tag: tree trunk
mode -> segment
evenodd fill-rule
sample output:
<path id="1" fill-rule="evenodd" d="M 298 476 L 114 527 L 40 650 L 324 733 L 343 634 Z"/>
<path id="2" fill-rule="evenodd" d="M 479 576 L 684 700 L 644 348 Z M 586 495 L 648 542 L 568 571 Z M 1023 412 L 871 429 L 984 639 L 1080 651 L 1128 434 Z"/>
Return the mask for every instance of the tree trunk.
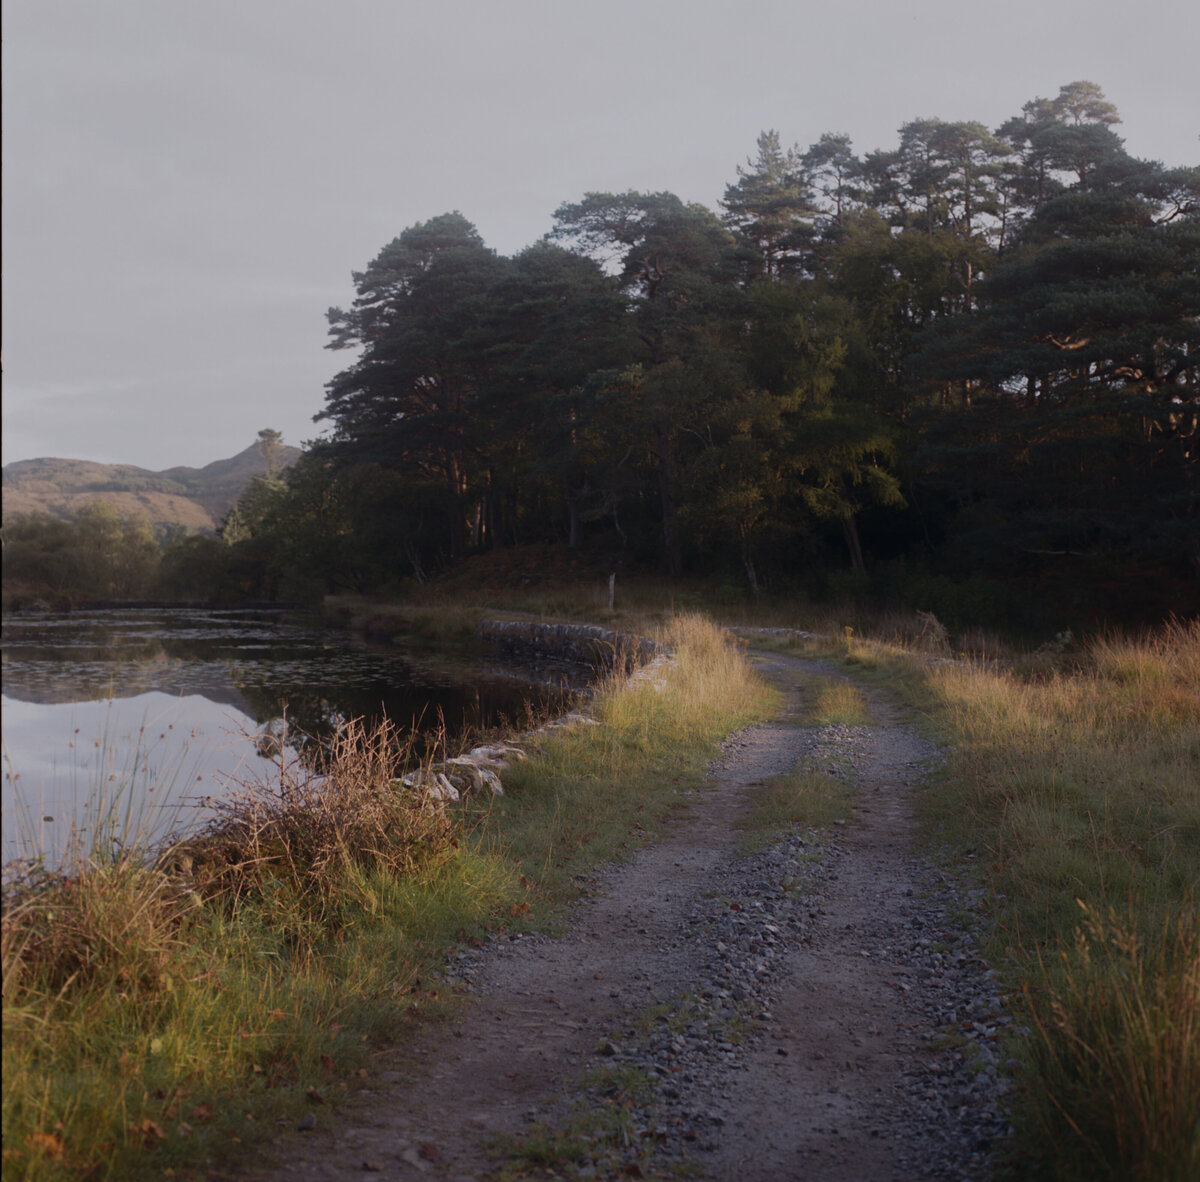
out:
<path id="1" fill-rule="evenodd" d="M 748 554 L 746 554 L 743 561 L 753 595 L 756 600 L 759 595 L 759 585 L 757 577 L 755 565 L 752 557 Z"/>
<path id="2" fill-rule="evenodd" d="M 669 577 L 678 577 L 682 572 L 682 560 L 677 531 L 676 510 L 673 481 L 671 442 L 665 432 L 659 430 L 655 441 L 657 457 L 665 564 Z"/>
<path id="3" fill-rule="evenodd" d="M 484 516 L 484 506 L 482 501 L 476 501 L 474 507 L 471 525 L 471 545 L 473 549 L 478 549 L 482 546 L 483 540 Z"/>
<path id="4" fill-rule="evenodd" d="M 583 525 L 579 509 L 579 492 L 568 483 L 566 489 L 566 498 L 568 514 L 568 544 L 570 549 L 580 549 L 583 542 Z"/>
<path id="5" fill-rule="evenodd" d="M 451 562 L 456 563 L 464 557 L 466 545 L 466 523 L 463 511 L 462 498 L 457 462 L 455 457 L 449 456 L 446 467 L 449 517 L 449 545 Z"/>
<path id="6" fill-rule="evenodd" d="M 850 515 L 843 519 L 843 528 L 845 540 L 848 548 L 852 570 L 865 570 L 865 565 L 856 523 L 854 516 Z"/>
<path id="7" fill-rule="evenodd" d="M 496 492 L 493 485 L 493 490 L 487 500 L 487 505 L 485 525 L 490 545 L 493 550 L 500 550 L 505 547 L 504 524 L 505 519 L 503 494 Z"/>

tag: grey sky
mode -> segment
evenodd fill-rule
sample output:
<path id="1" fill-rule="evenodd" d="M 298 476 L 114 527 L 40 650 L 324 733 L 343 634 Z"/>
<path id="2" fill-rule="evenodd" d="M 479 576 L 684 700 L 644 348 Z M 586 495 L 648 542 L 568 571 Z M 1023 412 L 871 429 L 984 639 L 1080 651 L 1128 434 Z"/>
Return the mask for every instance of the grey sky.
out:
<path id="1" fill-rule="evenodd" d="M 233 455 L 269 426 L 297 444 L 316 435 L 324 384 L 349 358 L 324 351 L 326 308 L 353 300 L 350 277 L 407 225 L 458 208 L 500 253 L 514 253 L 550 229 L 554 208 L 591 190 L 666 189 L 714 207 L 766 127 L 805 148 L 826 131 L 848 132 L 860 152 L 895 146 L 898 125 L 914 118 L 977 119 L 994 128 L 1030 99 L 1082 78 L 1097 82 L 1124 117 L 1118 130 L 1132 154 L 1179 166 L 1200 161 L 1200 5 L 1193 0 L 1042 0 L 801 3 L 759 0 L 202 0 L 4 0 L 4 462 L 49 454 L 162 468 Z"/>

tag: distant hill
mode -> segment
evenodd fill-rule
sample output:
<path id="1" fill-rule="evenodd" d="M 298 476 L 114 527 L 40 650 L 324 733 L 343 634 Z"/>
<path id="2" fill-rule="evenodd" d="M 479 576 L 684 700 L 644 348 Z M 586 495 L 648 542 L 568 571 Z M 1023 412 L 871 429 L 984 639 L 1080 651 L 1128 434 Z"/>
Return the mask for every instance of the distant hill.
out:
<path id="1" fill-rule="evenodd" d="M 4 516 L 39 513 L 61 518 L 70 517 L 92 501 L 107 500 L 122 516 L 143 516 L 155 526 L 181 525 L 197 531 L 214 531 L 254 476 L 265 473 L 266 466 L 256 444 L 233 457 L 212 462 L 200 469 L 182 466 L 156 472 L 130 465 L 108 465 L 81 460 L 42 458 L 15 462 L 2 467 Z M 289 467 L 301 454 L 300 449 L 283 445 L 278 452 L 280 467 Z"/>

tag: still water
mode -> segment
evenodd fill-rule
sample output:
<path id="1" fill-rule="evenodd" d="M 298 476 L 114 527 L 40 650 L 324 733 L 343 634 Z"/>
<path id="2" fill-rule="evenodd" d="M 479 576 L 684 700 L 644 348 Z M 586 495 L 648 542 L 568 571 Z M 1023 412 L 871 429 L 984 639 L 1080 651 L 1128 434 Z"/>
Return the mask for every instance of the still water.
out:
<path id="1" fill-rule="evenodd" d="M 227 609 L 119 609 L 3 620 L 3 862 L 39 854 L 59 858 L 72 833 L 88 843 L 108 819 L 118 830 L 159 836 L 205 819 L 204 798 L 223 794 L 238 782 L 268 777 L 276 763 L 259 753 L 261 738 L 285 713 L 291 731 L 324 738 L 345 718 L 389 718 L 401 728 L 433 729 L 442 719 L 450 733 L 519 721 L 528 709 L 554 709 L 582 685 L 587 671 L 563 667 L 514 670 L 486 657 L 432 661 L 395 648 L 358 645 L 343 633 L 303 625 L 274 612 Z"/>

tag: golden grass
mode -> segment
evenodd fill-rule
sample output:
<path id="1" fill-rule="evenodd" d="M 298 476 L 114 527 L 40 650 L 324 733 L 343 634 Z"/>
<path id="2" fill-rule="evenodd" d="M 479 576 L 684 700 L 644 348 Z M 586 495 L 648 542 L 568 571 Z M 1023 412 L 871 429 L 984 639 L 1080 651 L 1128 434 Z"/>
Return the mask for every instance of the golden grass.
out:
<path id="1" fill-rule="evenodd" d="M 1130 893 L 1168 905 L 1188 883 L 1196 882 L 1200 855 L 1200 681 L 1192 681 L 1194 652 L 1174 652 L 1150 673 L 1113 679 L 1111 672 L 1176 647 L 1200 649 L 1200 628 L 1169 630 L 1176 644 L 1167 646 L 1162 636 L 1148 643 L 1107 641 L 1078 668 L 1029 680 L 1014 673 L 969 666 L 941 666 L 928 677 L 958 740 L 951 762 L 951 775 L 962 791 L 946 804 L 991 836 L 989 851 L 998 889 L 1030 900 L 1032 913 L 1044 916 L 1052 930 L 1074 920 L 1074 898 L 1087 890 L 1101 906 L 1121 905 Z M 1041 923 L 1025 918 L 1015 937 L 1039 939 L 1046 930 Z M 1071 869 L 1077 859 L 1085 869 Z"/>
<path id="2" fill-rule="evenodd" d="M 1099 638 L 1076 651 L 1003 669 L 979 664 L 943 664 L 928 670 L 927 682 L 954 742 L 945 775 L 924 800 L 929 835 L 953 850 L 973 846 L 993 892 L 994 952 L 1006 959 L 1024 989 L 1037 1037 L 1024 1043 L 1031 1069 L 1018 1117 L 1027 1140 L 1057 1178 L 1172 1178 L 1197 1177 L 1200 1058 L 1196 988 L 1200 973 L 1196 886 L 1200 883 L 1200 622 L 1175 622 L 1150 636 Z"/>
<path id="3" fill-rule="evenodd" d="M 1135 1177 L 1173 1182 L 1187 1182 L 1200 1176 L 1200 913 L 1190 904 L 1155 930 L 1146 931 L 1143 917 L 1098 916 L 1085 906 L 1072 948 L 1061 954 L 1061 964 L 1047 974 L 1051 984 L 1027 987 L 1027 1006 L 1038 1035 L 1031 1044 L 1038 1123 L 1048 1145 L 1075 1142 L 1072 1165 L 1085 1177 L 1120 1179 Z"/>

